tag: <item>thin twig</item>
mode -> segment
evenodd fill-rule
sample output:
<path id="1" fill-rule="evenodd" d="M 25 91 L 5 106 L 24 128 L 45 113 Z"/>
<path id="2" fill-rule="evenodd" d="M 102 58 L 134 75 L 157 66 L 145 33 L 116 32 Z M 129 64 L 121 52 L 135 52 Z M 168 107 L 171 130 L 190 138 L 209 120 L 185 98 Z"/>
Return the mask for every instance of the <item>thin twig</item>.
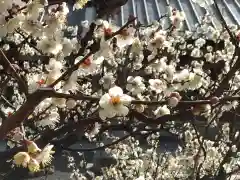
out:
<path id="1" fill-rule="evenodd" d="M 8 66 L 11 70 L 11 73 L 12 71 L 15 78 L 16 78 L 18 82 L 20 87 L 22 87 L 25 93 L 29 92 L 28 91 L 28 88 L 25 82 L 18 74 L 14 67 L 9 60 L 2 49 L 0 47 L 0 51 L 3 57 L 3 60 Z"/>
<path id="2" fill-rule="evenodd" d="M 73 152 L 85 152 L 92 151 L 101 150 L 112 146 L 119 143 L 120 142 L 128 138 L 134 134 L 133 132 L 131 135 L 131 133 L 111 143 L 107 144 L 106 145 L 94 148 L 86 148 L 76 149 L 65 147 L 62 145 L 62 149 L 65 150 Z"/>

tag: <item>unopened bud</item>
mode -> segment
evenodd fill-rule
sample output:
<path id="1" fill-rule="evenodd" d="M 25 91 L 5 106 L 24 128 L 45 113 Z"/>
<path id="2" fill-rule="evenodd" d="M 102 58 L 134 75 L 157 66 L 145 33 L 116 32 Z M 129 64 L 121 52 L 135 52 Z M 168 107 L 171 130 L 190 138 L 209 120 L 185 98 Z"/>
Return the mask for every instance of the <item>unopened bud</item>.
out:
<path id="1" fill-rule="evenodd" d="M 76 105 L 76 101 L 72 99 L 69 99 L 66 103 L 67 108 L 71 109 L 75 107 Z"/>
<path id="2" fill-rule="evenodd" d="M 180 101 L 182 97 L 180 95 L 178 92 L 172 92 L 170 95 L 170 97 L 175 97 Z"/>
<path id="3" fill-rule="evenodd" d="M 176 107 L 178 105 L 179 101 L 180 100 L 176 97 L 170 97 L 168 100 L 168 102 L 169 106 L 174 107 Z"/>
<path id="4" fill-rule="evenodd" d="M 236 152 L 237 150 L 237 149 L 236 145 L 232 145 L 231 150 L 233 151 L 231 152 Z"/>
<path id="5" fill-rule="evenodd" d="M 142 113 L 144 112 L 145 108 L 145 106 L 141 104 L 137 105 L 136 104 L 135 108 L 137 112 Z"/>
<path id="6" fill-rule="evenodd" d="M 212 104 L 217 104 L 219 102 L 219 98 L 215 96 L 210 99 L 210 100 Z"/>

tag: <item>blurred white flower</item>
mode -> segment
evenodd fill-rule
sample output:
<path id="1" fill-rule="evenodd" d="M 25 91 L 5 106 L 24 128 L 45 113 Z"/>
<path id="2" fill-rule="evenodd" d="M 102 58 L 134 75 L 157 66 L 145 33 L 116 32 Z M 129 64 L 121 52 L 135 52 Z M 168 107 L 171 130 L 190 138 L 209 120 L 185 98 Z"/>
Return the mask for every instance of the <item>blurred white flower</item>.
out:
<path id="1" fill-rule="evenodd" d="M 135 107 L 133 108 L 135 108 L 137 112 L 142 113 L 144 112 L 145 108 L 145 106 L 141 104 L 137 104 L 133 106 Z"/>
<path id="2" fill-rule="evenodd" d="M 45 65 L 47 71 L 51 72 L 55 71 L 59 71 L 63 68 L 63 64 L 59 61 L 55 60 L 57 59 L 52 58 L 51 57 L 48 65 Z"/>
<path id="3" fill-rule="evenodd" d="M 78 89 L 78 84 L 77 82 L 79 74 L 77 69 L 76 71 L 73 72 L 66 83 L 63 85 L 63 91 L 65 92 L 70 91 L 68 90 L 74 91 Z"/>
<path id="4" fill-rule="evenodd" d="M 74 42 L 70 39 L 66 38 L 64 38 L 62 44 L 63 48 L 62 46 L 62 51 L 64 55 L 65 56 L 69 56 L 73 50 L 75 46 L 76 45 L 72 43 Z"/>
<path id="5" fill-rule="evenodd" d="M 16 29 L 20 27 L 24 19 L 24 15 L 20 14 L 17 15 L 17 16 L 9 20 L 5 25 L 7 29 L 8 34 L 9 33 L 13 33 Z"/>
<path id="6" fill-rule="evenodd" d="M 155 34 L 153 39 L 151 39 L 149 43 L 148 48 L 150 51 L 155 51 L 160 48 L 164 47 L 164 43 L 166 40 L 166 34 L 165 36 L 164 32 L 161 31 Z"/>
<path id="7" fill-rule="evenodd" d="M 213 0 L 192 0 L 193 2 L 198 4 L 200 6 L 204 8 L 206 8 L 211 5 L 215 3 L 214 2 Z"/>
<path id="8" fill-rule="evenodd" d="M 128 45 L 131 45 L 133 43 L 134 39 L 134 35 L 135 29 L 132 27 L 127 28 L 124 29 L 116 36 L 117 40 L 117 46 L 120 48 L 122 48 Z"/>
<path id="9" fill-rule="evenodd" d="M 176 107 L 179 101 L 178 98 L 174 97 L 170 97 L 168 100 L 168 105 L 172 107 Z"/>
<path id="10" fill-rule="evenodd" d="M 65 108 L 66 106 L 66 99 L 64 98 L 52 98 L 52 102 L 56 107 L 61 108 Z"/>
<path id="11" fill-rule="evenodd" d="M 170 111 L 166 105 L 162 106 L 161 106 L 157 108 L 154 112 L 154 114 L 157 118 L 165 115 L 170 114 Z"/>
<path id="12" fill-rule="evenodd" d="M 77 105 L 76 100 L 72 99 L 68 99 L 70 100 L 67 100 L 66 105 L 67 108 L 72 109 Z"/>
<path id="13" fill-rule="evenodd" d="M 182 26 L 184 19 L 185 21 L 185 16 L 184 12 L 177 11 L 175 8 L 172 12 L 171 17 L 170 15 L 170 19 L 174 28 L 176 29 L 180 29 Z"/>
<path id="14" fill-rule="evenodd" d="M 54 128 L 59 121 L 60 120 L 60 116 L 58 112 L 57 113 L 57 109 L 51 109 L 51 110 L 48 115 L 47 113 L 44 118 L 37 122 L 36 123 L 37 125 L 42 127 L 49 126 L 50 128 Z"/>
<path id="15" fill-rule="evenodd" d="M 77 0 L 73 7 L 73 10 L 76 10 L 74 9 L 78 10 L 83 8 L 88 1 L 89 0 Z"/>
<path id="16" fill-rule="evenodd" d="M 136 54 L 139 54 L 143 48 L 141 43 L 139 39 L 140 38 L 134 38 L 132 44 L 131 51 Z"/>
<path id="17" fill-rule="evenodd" d="M 59 40 L 54 39 L 50 39 L 45 36 L 44 37 L 43 36 L 39 42 L 38 40 L 37 47 L 37 48 L 41 50 L 43 52 L 47 54 L 51 54 L 56 55 L 61 51 L 63 47 Z"/>
<path id="18" fill-rule="evenodd" d="M 188 69 L 185 69 L 183 70 L 178 73 L 174 74 L 174 80 L 181 81 L 188 80 L 189 75 L 190 73 Z"/>
<path id="19" fill-rule="evenodd" d="M 43 167 L 44 167 L 50 164 L 53 158 L 52 154 L 54 154 L 54 151 L 52 150 L 54 146 L 50 144 L 47 144 L 42 150 L 35 158 L 35 159 L 39 164 L 41 163 Z"/>
<path id="20" fill-rule="evenodd" d="M 28 88 L 28 92 L 31 93 L 32 93 L 38 89 L 38 88 L 46 86 L 45 85 L 46 81 L 44 75 L 40 74 L 28 74 L 27 76 Z"/>
<path id="21" fill-rule="evenodd" d="M 101 127 L 101 126 L 102 125 L 97 122 L 95 122 L 94 127 L 89 133 L 85 133 L 85 137 L 86 136 L 90 138 L 94 138 L 98 133 Z"/>
<path id="22" fill-rule="evenodd" d="M 142 93 L 146 88 L 144 83 L 143 82 L 143 78 L 139 76 L 134 77 L 130 76 L 127 79 L 128 84 L 126 85 L 126 89 L 132 93 L 134 95 L 136 95 Z"/>
<path id="23" fill-rule="evenodd" d="M 86 74 L 93 73 L 94 73 L 98 66 L 101 65 L 104 59 L 104 57 L 103 56 L 97 57 L 95 58 L 97 59 L 93 59 L 96 57 L 94 56 L 95 57 L 91 56 L 89 57 L 82 62 L 79 66 L 79 72 L 82 73 Z M 79 62 L 83 57 L 81 56 L 79 57 L 75 60 L 75 64 Z"/>
<path id="24" fill-rule="evenodd" d="M 151 64 L 151 66 L 153 69 L 153 71 L 157 73 L 165 71 L 167 67 L 166 61 L 167 59 L 168 58 L 165 57 L 161 58 L 159 61 L 159 59 L 155 61 L 155 62 Z"/>
<path id="25" fill-rule="evenodd" d="M 204 45 L 206 42 L 206 40 L 202 38 L 200 38 L 195 41 L 195 46 L 199 48 L 201 48 L 203 45 L 204 47 Z"/>
<path id="26" fill-rule="evenodd" d="M 31 158 L 28 164 L 28 168 L 30 172 L 38 172 L 40 169 L 40 165 L 35 159 Z"/>
<path id="27" fill-rule="evenodd" d="M 149 82 L 150 85 L 149 88 L 154 91 L 158 94 L 162 92 L 162 91 L 166 89 L 166 85 L 165 82 L 164 82 L 159 79 L 150 79 Z"/>
<path id="28" fill-rule="evenodd" d="M 202 56 L 202 51 L 198 48 L 194 48 L 191 53 L 191 56 L 194 57 L 198 58 Z"/>
<path id="29" fill-rule="evenodd" d="M 105 89 L 109 89 L 113 86 L 114 82 L 114 77 L 112 73 L 106 73 L 99 81 L 99 82 L 103 87 Z"/>
<path id="30" fill-rule="evenodd" d="M 29 163 L 31 158 L 29 154 L 26 152 L 21 152 L 17 153 L 15 156 L 14 154 L 13 160 L 14 164 L 18 167 L 20 166 L 27 167 L 28 163 Z"/>
<path id="31" fill-rule="evenodd" d="M 139 176 L 139 177 L 134 180 L 145 180 L 145 177 L 143 176 Z"/>

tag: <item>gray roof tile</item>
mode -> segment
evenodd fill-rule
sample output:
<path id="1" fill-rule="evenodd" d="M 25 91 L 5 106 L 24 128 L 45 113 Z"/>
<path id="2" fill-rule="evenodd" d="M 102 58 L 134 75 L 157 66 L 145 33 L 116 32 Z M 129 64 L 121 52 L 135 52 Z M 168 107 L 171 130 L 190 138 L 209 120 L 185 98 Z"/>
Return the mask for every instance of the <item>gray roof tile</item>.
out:
<path id="1" fill-rule="evenodd" d="M 167 8 L 166 7 L 168 3 L 173 7 L 174 7 L 185 12 L 186 16 L 186 21 L 184 27 L 189 30 L 193 29 L 196 23 L 200 22 L 201 18 L 205 13 L 205 10 L 194 3 L 190 0 L 128 0 L 127 4 L 122 7 L 120 12 L 112 20 L 118 25 L 124 24 L 127 20 L 129 15 L 137 16 L 139 21 L 144 24 L 148 24 L 155 20 L 159 19 L 159 17 L 167 12 Z M 240 25 L 240 0 L 219 0 L 218 3 L 221 10 L 227 22 L 231 24 L 235 24 Z M 75 12 L 70 13 L 69 21 L 71 25 L 76 25 L 80 23 L 80 21 L 86 19 L 90 21 L 94 20 L 96 13 L 93 8 L 86 8 L 86 9 Z M 213 22 L 213 26 L 220 26 L 219 17 L 214 17 Z M 211 12 L 216 16 L 216 10 L 213 5 L 211 8 Z M 164 24 L 167 28 L 168 23 Z"/>

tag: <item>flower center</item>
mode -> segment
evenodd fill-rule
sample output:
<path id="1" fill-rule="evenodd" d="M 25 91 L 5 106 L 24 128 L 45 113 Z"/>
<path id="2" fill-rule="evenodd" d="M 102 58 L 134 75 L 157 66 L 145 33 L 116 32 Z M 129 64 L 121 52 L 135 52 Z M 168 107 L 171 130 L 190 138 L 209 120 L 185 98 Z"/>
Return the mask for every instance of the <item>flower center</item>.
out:
<path id="1" fill-rule="evenodd" d="M 117 97 L 111 97 L 110 102 L 111 104 L 115 106 L 119 104 L 120 104 L 121 101 L 119 96 L 115 96 Z"/>
<path id="2" fill-rule="evenodd" d="M 111 36 L 112 34 L 112 29 L 110 28 L 104 28 L 104 32 L 105 36 Z"/>
<path id="3" fill-rule="evenodd" d="M 82 64 L 81 64 L 84 68 L 89 67 L 92 63 L 90 58 L 88 58 L 84 61 L 83 62 Z"/>
<path id="4" fill-rule="evenodd" d="M 240 33 L 237 34 L 237 39 L 240 40 Z"/>
<path id="5" fill-rule="evenodd" d="M 39 79 L 41 80 L 37 81 L 37 85 L 38 83 L 40 87 L 42 85 L 45 84 L 45 80 L 43 79 Z"/>

